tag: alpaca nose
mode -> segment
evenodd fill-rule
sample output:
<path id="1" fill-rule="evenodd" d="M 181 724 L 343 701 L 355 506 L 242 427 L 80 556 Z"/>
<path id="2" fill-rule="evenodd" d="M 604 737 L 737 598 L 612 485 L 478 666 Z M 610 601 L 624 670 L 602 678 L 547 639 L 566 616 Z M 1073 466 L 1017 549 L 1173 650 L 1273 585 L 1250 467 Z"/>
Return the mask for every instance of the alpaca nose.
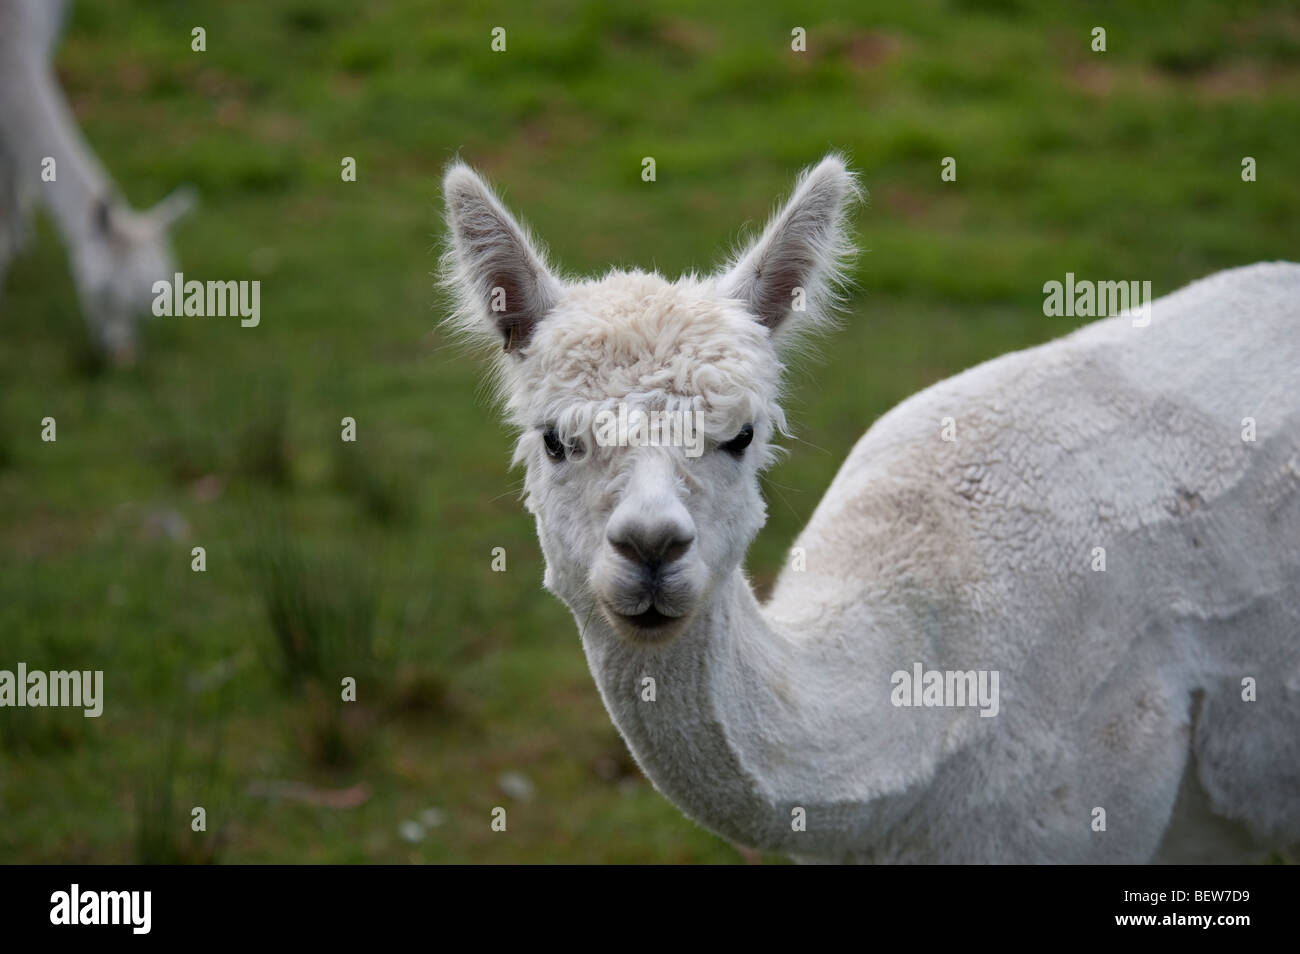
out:
<path id="1" fill-rule="evenodd" d="M 661 569 L 677 561 L 687 553 L 694 540 L 694 532 L 688 527 L 676 522 L 649 524 L 638 522 L 628 522 L 612 528 L 607 532 L 607 539 L 613 549 L 626 560 L 644 567 L 652 576 L 656 576 Z"/>

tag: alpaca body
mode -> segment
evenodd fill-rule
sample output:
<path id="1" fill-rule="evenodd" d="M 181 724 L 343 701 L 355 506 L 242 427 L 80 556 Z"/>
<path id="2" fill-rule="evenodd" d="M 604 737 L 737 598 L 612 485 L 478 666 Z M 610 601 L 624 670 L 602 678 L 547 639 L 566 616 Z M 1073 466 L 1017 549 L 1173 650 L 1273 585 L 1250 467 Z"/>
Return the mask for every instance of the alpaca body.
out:
<path id="1" fill-rule="evenodd" d="M 38 200 L 46 203 L 66 246 L 81 306 L 96 345 L 116 359 L 130 360 L 136 347 L 136 319 L 150 308 L 154 280 L 170 279 L 175 270 L 168 235 L 169 226 L 194 204 L 191 193 L 176 192 L 145 213 L 128 208 L 82 135 L 56 78 L 50 61 L 67 6 L 60 0 L 0 0 L 0 277 L 25 242 L 29 217 Z"/>
<path id="2" fill-rule="evenodd" d="M 1221 273 L 1156 302 L 1150 327 L 1136 329 L 1127 316 L 1096 322 L 1063 339 L 988 362 L 917 394 L 884 416 L 857 444 L 797 542 L 806 554 L 806 570 L 784 569 L 770 601 L 759 609 L 739 574 L 713 611 L 668 647 L 640 648 L 592 631 L 583 641 L 606 703 L 644 769 L 662 790 L 701 823 L 743 843 L 806 858 L 873 861 L 1143 862 L 1156 857 L 1186 773 L 1185 807 L 1247 822 L 1262 845 L 1300 841 L 1300 266 L 1267 264 Z M 920 663 L 930 670 L 999 670 L 1001 705 L 993 719 L 972 708 L 902 708 L 891 704 L 890 675 Z M 1198 818 L 1244 858 L 1253 850 L 1246 831 Z M 1182 837 L 1159 857 L 1206 860 Z M 636 691 L 644 674 L 657 678 L 657 702 L 642 703 Z M 1242 702 L 1242 678 L 1257 680 L 1258 702 Z M 1257 418 L 1257 441 L 1242 441 L 1242 418 Z M 944 417 L 955 418 L 955 442 L 939 440 Z M 793 808 L 805 808 L 807 831 L 791 830 Z M 1094 571 L 1094 547 L 1105 547 L 1106 571 Z M 1091 829 L 1096 807 L 1105 809 L 1106 831 Z"/>
<path id="3" fill-rule="evenodd" d="M 1113 862 L 1241 860 L 1300 842 L 1300 265 L 1265 264 L 1219 273 L 1155 302 L 1139 328 L 1128 314 L 1096 322 L 1054 342 L 990 361 L 916 394 L 882 417 L 856 445 L 805 529 L 767 604 L 760 607 L 741 569 L 744 552 L 766 518 L 758 481 L 784 423 L 778 388 L 787 331 L 820 326 L 848 248 L 843 214 L 858 192 L 844 161 L 833 155 L 806 173 L 760 237 L 717 276 L 670 280 L 638 271 L 569 283 L 552 274 L 525 232 L 470 169 L 453 165 L 444 181 L 453 242 L 445 262 L 459 326 L 498 344 L 498 375 L 546 562 L 545 585 L 572 610 L 601 698 L 646 776 L 687 815 L 736 842 L 806 860 L 897 862 Z M 698 411 L 710 450 L 697 457 L 667 446 L 607 446 L 593 438 L 592 418 L 615 407 Z M 900 697 L 898 678 L 919 671 L 984 674 L 991 705 Z"/>

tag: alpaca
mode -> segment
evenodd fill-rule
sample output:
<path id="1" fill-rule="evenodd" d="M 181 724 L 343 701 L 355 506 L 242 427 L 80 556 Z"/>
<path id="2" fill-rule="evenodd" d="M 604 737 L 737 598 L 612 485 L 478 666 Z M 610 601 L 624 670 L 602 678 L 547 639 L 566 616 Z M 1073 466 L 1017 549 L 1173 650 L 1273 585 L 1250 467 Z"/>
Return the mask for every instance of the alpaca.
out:
<path id="1" fill-rule="evenodd" d="M 175 270 L 168 238 L 169 227 L 194 206 L 193 192 L 179 189 L 146 213 L 129 208 L 81 135 L 49 63 L 66 8 L 62 0 L 0 0 L 0 281 L 9 262 L 24 244 L 28 220 L 38 195 L 45 200 L 67 247 L 80 304 L 95 343 L 119 364 L 132 361 L 137 347 L 136 318 L 150 309 L 153 282 L 171 278 Z M 42 179 L 53 159 L 54 181 Z"/>
<path id="2" fill-rule="evenodd" d="M 495 368 L 545 561 L 544 585 L 570 608 L 604 705 L 648 779 L 690 818 L 736 843 L 810 862 L 1108 862 L 1244 860 L 1300 842 L 1300 264 L 1260 264 L 1218 273 L 1153 302 L 1146 328 L 1126 315 L 1097 321 L 1051 343 L 995 359 L 917 393 L 880 418 L 855 446 L 801 535 L 766 604 L 758 603 L 740 563 L 766 516 L 758 482 L 787 426 L 778 399 L 782 364 L 799 335 L 828 325 L 850 249 L 845 216 L 860 192 L 842 157 L 831 155 L 801 175 L 791 197 L 748 248 L 717 274 L 668 280 L 654 273 L 615 270 L 596 280 L 565 280 L 472 169 L 455 162 L 444 175 L 449 240 L 443 278 L 456 300 L 451 325 L 495 344 Z M 709 449 L 693 458 L 668 442 L 596 440 L 597 418 L 616 407 L 698 414 Z M 920 670 L 992 677 L 998 701 L 978 708 L 930 689 Z M 909 705 L 902 689 L 913 677 L 927 686 Z"/>

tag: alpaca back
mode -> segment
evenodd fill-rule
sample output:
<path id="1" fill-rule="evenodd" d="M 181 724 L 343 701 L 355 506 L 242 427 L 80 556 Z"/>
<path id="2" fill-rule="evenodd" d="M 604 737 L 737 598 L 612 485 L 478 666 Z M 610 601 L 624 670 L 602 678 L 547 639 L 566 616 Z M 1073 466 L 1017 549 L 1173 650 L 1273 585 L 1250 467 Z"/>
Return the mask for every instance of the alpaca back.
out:
<path id="1" fill-rule="evenodd" d="M 806 552 L 806 571 L 785 570 L 765 611 L 792 633 L 814 618 L 833 629 L 829 641 L 860 646 L 875 669 L 854 675 L 877 694 L 894 669 L 1000 670 L 1002 702 L 997 718 L 943 713 L 909 741 L 908 759 L 934 773 L 929 797 L 946 798 L 956 826 L 995 802 L 1041 816 L 1048 803 L 1061 829 L 1079 832 L 1071 855 L 1080 860 L 1111 860 L 1126 836 L 1133 858 L 1148 858 L 1158 846 L 1139 840 L 1164 830 L 1185 773 L 1192 773 L 1217 814 L 1245 821 L 1260 838 L 1300 841 L 1300 265 L 1262 264 L 1216 274 L 1153 303 L 1150 326 L 1137 328 L 1129 315 L 1099 321 L 1046 345 L 998 358 L 923 391 L 882 417 L 858 443 L 797 543 Z M 1088 813 L 1097 806 L 1109 808 L 1111 841 L 1092 838 Z M 903 727 L 922 724 L 923 715 L 889 714 Z M 1243 701 L 1243 680 L 1254 680 L 1255 702 Z M 952 836 L 970 841 L 970 826 Z"/>
<path id="2" fill-rule="evenodd" d="M 49 59 L 61 28 L 66 5 L 62 0 L 0 0 L 0 110 L 9 108 L 6 97 L 31 95 L 20 82 L 19 58 L 26 56 Z M 35 189 L 32 183 L 33 175 L 21 176 L 13 145 L 5 144 L 3 131 L 4 123 L 0 121 L 0 292 L 7 266 L 25 244 Z"/>

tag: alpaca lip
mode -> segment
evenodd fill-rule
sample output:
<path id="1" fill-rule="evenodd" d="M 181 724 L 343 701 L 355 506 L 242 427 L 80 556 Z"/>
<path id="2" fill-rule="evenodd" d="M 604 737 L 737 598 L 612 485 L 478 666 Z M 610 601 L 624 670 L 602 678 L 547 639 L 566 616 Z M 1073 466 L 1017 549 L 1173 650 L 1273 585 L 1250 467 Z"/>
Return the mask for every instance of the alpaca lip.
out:
<path id="1" fill-rule="evenodd" d="M 670 615 L 661 611 L 653 605 L 639 613 L 631 614 L 620 612 L 606 603 L 604 608 L 607 618 L 626 636 L 657 641 L 677 632 L 680 624 L 684 622 L 690 612 L 679 615 Z"/>
<path id="2" fill-rule="evenodd" d="M 666 615 L 652 606 L 641 613 L 633 615 L 617 613 L 618 617 L 638 629 L 647 630 L 659 629 L 678 621 L 682 617 Z"/>

